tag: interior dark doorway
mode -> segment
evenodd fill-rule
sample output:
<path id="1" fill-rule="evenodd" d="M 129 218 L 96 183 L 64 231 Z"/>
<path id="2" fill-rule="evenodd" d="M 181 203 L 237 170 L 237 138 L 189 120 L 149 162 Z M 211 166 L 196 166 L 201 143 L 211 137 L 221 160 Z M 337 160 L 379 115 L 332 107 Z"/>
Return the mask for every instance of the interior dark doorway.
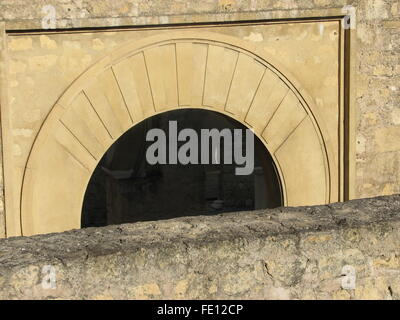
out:
<path id="1" fill-rule="evenodd" d="M 244 125 L 229 117 L 213 111 L 198 109 L 183 109 L 162 113 L 145 120 L 131 128 L 112 145 L 100 161 L 88 184 L 83 203 L 81 226 L 86 227 L 142 221 L 167 219 L 184 216 L 199 215 L 213 215 L 217 213 L 278 207 L 282 205 L 282 200 L 280 183 L 273 160 L 262 142 L 255 135 L 254 140 L 254 171 L 249 175 L 235 175 L 236 164 L 201 164 L 162 164 L 150 165 L 146 159 L 146 150 L 152 142 L 146 142 L 146 133 L 153 128 L 159 128 L 168 131 L 169 121 L 177 121 L 178 129 L 190 128 L 198 132 L 202 129 L 247 129 Z M 246 142 L 243 138 L 243 150 L 246 146 Z"/>

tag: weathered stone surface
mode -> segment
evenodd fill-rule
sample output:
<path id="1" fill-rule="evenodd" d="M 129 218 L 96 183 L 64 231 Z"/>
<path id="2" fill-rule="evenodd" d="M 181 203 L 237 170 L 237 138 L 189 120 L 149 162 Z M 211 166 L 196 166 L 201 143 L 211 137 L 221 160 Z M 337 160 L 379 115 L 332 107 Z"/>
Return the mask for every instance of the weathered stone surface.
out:
<path id="1" fill-rule="evenodd" d="M 352 56 L 354 84 L 351 98 L 355 100 L 353 107 L 358 115 L 356 133 L 359 141 L 350 143 L 359 143 L 356 156 L 356 178 L 354 184 L 354 197 L 366 197 L 400 192 L 400 183 L 394 170 L 400 156 L 400 144 L 396 143 L 400 128 L 398 111 L 400 102 L 399 86 L 400 58 L 400 42 L 399 29 L 400 7 L 397 0 L 360 0 L 348 1 L 318 0 L 296 1 L 237 0 L 173 1 L 151 0 L 147 1 L 65 0 L 38 1 L 10 0 L 3 0 L 0 4 L 1 48 L 4 38 L 3 30 L 18 30 L 41 29 L 46 13 L 44 7 L 50 5 L 55 8 L 56 28 L 68 28 L 117 27 L 147 25 L 162 25 L 174 23 L 184 23 L 234 21 L 305 17 L 320 17 L 337 16 L 344 5 L 351 4 L 356 8 L 356 29 L 352 35 L 355 39 Z M 63 57 L 60 61 L 66 74 L 80 72 L 93 63 L 88 55 L 82 56 Z M 55 60 L 50 54 L 41 61 L 33 59 L 29 65 L 16 61 L 9 61 L 9 71 L 12 76 L 18 76 L 28 68 L 39 70 Z M 40 46 L 51 51 L 61 49 L 73 52 L 79 43 L 65 43 L 59 44 L 45 35 L 40 35 Z M 21 53 L 32 45 L 37 45 L 21 39 L 9 46 Z M 107 43 L 100 39 L 93 39 L 93 50 L 98 51 L 114 46 L 111 42 Z M 31 120 L 31 126 L 44 115 L 33 109 L 34 117 L 24 114 L 18 118 Z M 0 198 L 0 229 L 4 230 L 4 205 Z M 16 144 L 13 148 L 13 155 L 18 156 L 22 153 L 25 146 Z M 249 34 L 247 39 L 256 42 L 261 40 L 260 34 Z M 376 159 L 385 159 L 385 165 L 374 166 Z M 10 79 L 10 87 L 18 87 L 19 81 Z M 387 132 L 389 138 L 384 140 Z"/>
<path id="2" fill-rule="evenodd" d="M 204 299 L 208 298 L 223 299 L 239 298 L 286 299 L 400 299 L 400 195 L 396 195 L 314 207 L 284 208 L 268 210 L 182 218 L 164 221 L 117 225 L 101 228 L 91 228 L 56 234 L 4 239 L 0 241 L 0 299 L 32 298 L 37 299 L 144 299 L 171 298 Z M 356 277 L 355 290 L 343 288 L 345 265 L 354 268 Z M 55 289 L 44 289 L 42 283 L 46 278 L 43 267 L 51 265 L 55 270 Z"/>

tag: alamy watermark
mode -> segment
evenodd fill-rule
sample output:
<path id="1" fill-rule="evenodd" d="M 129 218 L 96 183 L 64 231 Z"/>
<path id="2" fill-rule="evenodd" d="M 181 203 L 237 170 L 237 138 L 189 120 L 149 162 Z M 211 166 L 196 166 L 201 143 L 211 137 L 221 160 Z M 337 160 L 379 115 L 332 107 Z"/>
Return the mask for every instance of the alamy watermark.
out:
<path id="1" fill-rule="evenodd" d="M 50 5 L 46 5 L 42 7 L 42 13 L 46 15 L 43 17 L 41 22 L 43 30 L 44 29 L 55 29 L 56 27 L 56 10 L 54 6 Z"/>
<path id="2" fill-rule="evenodd" d="M 354 290 L 356 287 L 356 270 L 353 266 L 349 265 L 344 265 L 341 271 L 342 278 L 341 279 L 341 285 L 342 289 L 349 290 Z"/>
<path id="3" fill-rule="evenodd" d="M 342 13 L 346 14 L 345 15 L 345 16 L 342 20 L 342 25 L 343 29 L 347 30 L 348 29 L 356 29 L 356 9 L 354 6 L 350 5 L 347 5 L 342 8 Z"/>
<path id="4" fill-rule="evenodd" d="M 50 265 L 46 265 L 42 267 L 42 280 L 41 284 L 43 289 L 56 289 L 56 269 L 54 266 Z"/>
<path id="5" fill-rule="evenodd" d="M 221 159 L 223 164 L 236 164 L 235 175 L 251 175 L 254 169 L 254 133 L 249 129 L 224 129 L 220 130 L 216 129 L 200 129 L 200 135 L 193 129 L 187 128 L 183 129 L 178 132 L 177 121 L 169 121 L 169 127 L 168 134 L 163 130 L 158 128 L 154 128 L 148 131 L 146 137 L 146 141 L 154 142 L 147 148 L 146 155 L 146 159 L 148 163 L 152 165 L 159 164 L 180 164 L 184 165 L 191 164 L 221 164 Z M 223 139 L 223 160 L 221 157 L 221 142 Z M 243 140 L 244 134 L 246 143 L 243 146 Z M 178 142 L 185 142 L 178 147 Z"/>

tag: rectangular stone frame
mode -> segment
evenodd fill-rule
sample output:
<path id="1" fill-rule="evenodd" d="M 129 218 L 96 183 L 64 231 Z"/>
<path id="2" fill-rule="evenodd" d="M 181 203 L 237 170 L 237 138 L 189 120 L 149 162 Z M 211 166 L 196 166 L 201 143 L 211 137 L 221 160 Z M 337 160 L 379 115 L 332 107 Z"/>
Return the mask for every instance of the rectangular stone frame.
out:
<path id="1" fill-rule="evenodd" d="M 158 24 L 146 25 L 144 21 L 130 26 L 127 19 L 127 24 L 119 26 L 110 26 L 110 21 L 106 19 L 81 19 L 79 28 L 58 29 L 69 32 L 80 31 L 89 31 L 99 29 L 116 29 L 121 30 L 129 28 L 145 27 L 158 28 L 172 27 L 173 28 L 202 26 L 252 24 L 293 22 L 297 20 L 318 21 L 334 20 L 343 21 L 345 16 L 341 8 L 334 9 L 321 9 L 299 10 L 294 13 L 289 11 L 260 11 L 254 12 L 214 14 L 178 15 L 168 16 L 168 20 L 163 16 L 152 16 L 153 21 Z M 340 148 L 340 175 L 339 188 L 340 200 L 343 201 L 355 198 L 356 157 L 355 149 L 357 117 L 356 102 L 356 39 L 355 30 L 350 29 L 346 30 L 341 27 L 341 44 L 345 49 L 340 51 L 341 72 L 340 78 L 343 82 L 340 86 L 341 90 L 340 95 L 341 106 L 340 123 L 344 124 L 340 130 L 341 139 Z M 6 88 L 8 59 L 6 43 L 7 33 L 32 32 L 55 32 L 41 29 L 41 19 L 34 19 L 26 22 L 14 21 L 0 22 L 0 97 L 1 119 L 8 119 L 10 113 Z M 3 207 L 3 213 L 0 209 L 0 238 L 15 234 L 11 227 L 16 224 L 11 222 L 12 217 L 8 212 L 13 212 L 10 196 L 7 187 L 2 187 L 0 208 Z M 7 185 L 10 167 L 12 165 L 11 160 L 3 157 L 2 164 L 2 169 L 3 186 Z M 3 133 L 9 130 L 7 121 L 1 121 L 2 137 L 8 137 Z M 1 141 L 1 152 L 3 156 L 3 141 Z"/>
<path id="2" fill-rule="evenodd" d="M 6 69 L 7 64 L 6 63 L 7 59 L 6 52 L 6 37 L 5 22 L 0 22 L 0 107 L 1 111 L 0 116 L 0 124 L 2 128 L 3 128 L 3 122 L 2 120 L 5 115 L 3 111 L 8 109 L 5 105 L 8 101 L 6 88 L 5 83 L 7 82 L 6 75 L 7 74 Z M 0 238 L 6 237 L 6 229 L 5 194 L 5 180 L 4 178 L 5 174 L 5 170 L 3 152 L 3 129 L 0 133 L 0 160 L 1 164 L 0 185 Z"/>

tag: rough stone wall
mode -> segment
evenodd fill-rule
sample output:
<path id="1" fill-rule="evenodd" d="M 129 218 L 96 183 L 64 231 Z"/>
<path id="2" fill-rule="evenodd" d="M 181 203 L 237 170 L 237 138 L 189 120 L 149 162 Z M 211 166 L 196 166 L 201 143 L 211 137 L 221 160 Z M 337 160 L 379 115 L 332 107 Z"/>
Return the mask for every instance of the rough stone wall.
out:
<path id="1" fill-rule="evenodd" d="M 7 30 L 42 29 L 42 20 L 46 13 L 42 11 L 44 5 L 52 5 L 56 10 L 56 28 L 122 26 L 179 23 L 230 21 L 302 17 L 313 16 L 331 16 L 334 9 L 339 9 L 347 4 L 357 7 L 356 40 L 352 49 L 355 53 L 355 85 L 354 92 L 357 112 L 355 197 L 366 197 L 400 192 L 400 111 L 400 96 L 399 92 L 400 74 L 400 3 L 396 0 L 295 0 L 291 1 L 277 0 L 209 0 L 199 1 L 185 0 L 166 1 L 162 0 L 134 1 L 121 0 L 117 1 L 99 0 L 42 0 L 38 1 L 12 0 L 3 0 L 0 4 L 0 22 L 4 22 Z M 0 212 L 0 220 L 4 212 Z"/>
<path id="2" fill-rule="evenodd" d="M 28 237 L 19 237 L 0 240 L 0 299 L 53 299 L 57 298 L 76 299 L 181 299 L 346 299 L 400 299 L 400 195 L 392 196 L 353 201 L 325 206 L 275 209 L 259 211 L 232 213 L 209 217 L 201 216 L 175 219 L 159 222 L 147 222 L 77 230 L 63 233 Z M 49 277 L 49 270 L 54 276 Z"/>
<path id="3" fill-rule="evenodd" d="M 359 118 L 357 128 L 357 175 L 356 184 L 358 197 L 363 197 L 396 193 L 400 192 L 400 86 L 400 5 L 398 1 L 362 1 L 359 6 L 357 32 L 357 59 L 358 59 L 356 84 L 357 88 L 356 95 Z"/>

